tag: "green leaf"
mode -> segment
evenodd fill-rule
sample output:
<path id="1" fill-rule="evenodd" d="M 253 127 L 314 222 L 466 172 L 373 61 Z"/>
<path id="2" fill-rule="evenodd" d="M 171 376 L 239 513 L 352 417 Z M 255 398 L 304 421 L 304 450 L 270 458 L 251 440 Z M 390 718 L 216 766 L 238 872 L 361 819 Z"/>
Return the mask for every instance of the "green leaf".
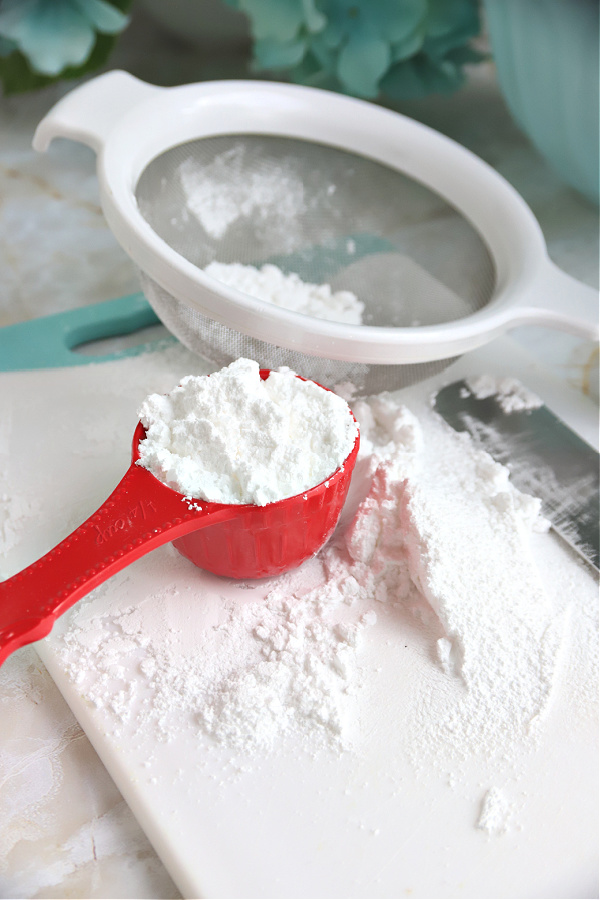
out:
<path id="1" fill-rule="evenodd" d="M 390 47 L 386 41 L 375 37 L 359 38 L 351 37 L 339 54 L 337 65 L 337 75 L 345 89 L 358 96 L 375 98 L 379 92 L 379 80 L 386 71 L 390 61 Z"/>
<path id="2" fill-rule="evenodd" d="M 314 0 L 302 0 L 305 23 L 309 32 L 316 33 L 322 30 L 327 25 L 327 18 L 318 9 Z"/>
<path id="3" fill-rule="evenodd" d="M 318 35 L 313 37 L 310 43 L 310 52 L 318 63 L 319 67 L 331 71 L 335 69 L 337 54 L 333 48 L 325 41 L 321 35 Z"/>
<path id="4" fill-rule="evenodd" d="M 17 50 L 4 57 L 0 57 L 0 78 L 6 95 L 33 90 L 43 87 L 58 79 L 40 75 L 32 70 L 26 58 L 20 51 Z"/>
<path id="5" fill-rule="evenodd" d="M 81 8 L 92 23 L 97 32 L 109 34 L 116 34 L 123 30 L 128 23 L 128 17 L 114 5 L 106 0 L 74 0 L 77 6 Z"/>
<path id="6" fill-rule="evenodd" d="M 323 66 L 316 56 L 312 52 L 308 51 L 304 56 L 300 63 L 291 71 L 291 76 L 295 82 L 309 85 L 319 80 L 323 73 Z"/>
<path id="7" fill-rule="evenodd" d="M 21 19 L 13 17 L 13 22 L 2 20 L 2 12 L 0 8 L 0 29 L 5 36 L 15 41 L 18 48 L 28 59 L 32 68 L 44 76 L 57 76 L 67 65 L 77 67 L 84 64 L 91 52 L 95 42 L 95 31 L 87 17 L 77 5 L 68 0 L 54 0 L 49 5 L 42 0 L 33 7 L 28 14 L 24 13 Z"/>
<path id="8" fill-rule="evenodd" d="M 295 83 L 302 84 L 326 90 L 345 93 L 338 79 L 330 72 L 326 71 L 319 67 L 315 69 L 308 69 L 309 73 L 305 78 L 305 61 L 301 65 L 290 73 L 291 80 Z"/>
<path id="9" fill-rule="evenodd" d="M 306 44 L 304 40 L 300 39 L 283 42 L 270 39 L 256 40 L 254 47 L 254 56 L 256 64 L 259 69 L 282 69 L 294 67 L 300 63 L 304 56 Z"/>
<path id="10" fill-rule="evenodd" d="M 403 41 L 425 22 L 428 9 L 428 0 L 376 0 L 368 0 L 369 6 L 369 16 L 381 37 L 386 37 L 392 44 Z"/>
<path id="11" fill-rule="evenodd" d="M 0 81 L 3 85 L 4 93 L 8 95 L 40 89 L 61 80 L 75 79 L 94 72 L 106 63 L 120 35 L 97 34 L 96 39 L 90 54 L 85 62 L 78 66 L 69 66 L 56 75 L 50 76 L 42 75 L 34 71 L 25 55 L 21 51 L 16 50 L 6 56 L 0 56 Z M 106 0 L 112 5 L 123 12 L 127 11 L 132 4 L 132 0 Z"/>
<path id="12" fill-rule="evenodd" d="M 4 57 L 8 56 L 17 49 L 16 44 L 12 41 L 7 39 L 0 35 L 0 57 Z"/>
<path id="13" fill-rule="evenodd" d="M 258 40 L 265 40 L 270 39 L 284 43 L 293 40 L 297 35 L 304 22 L 304 10 L 301 0 L 291 0 L 291 2 L 282 2 L 282 0 L 240 0 L 239 8 L 245 12 L 251 20 L 253 37 Z"/>
<path id="14" fill-rule="evenodd" d="M 440 63 L 431 60 L 425 54 L 421 53 L 411 59 L 392 66 L 380 83 L 382 93 L 396 100 L 418 99 L 433 93 L 451 93 L 462 85 L 464 81 L 464 75 L 461 69 L 448 60 Z"/>
<path id="15" fill-rule="evenodd" d="M 450 33 L 464 31 L 479 30 L 479 9 L 477 0 L 429 0 L 429 10 L 427 20 L 427 32 L 433 38 L 444 37 Z"/>
<path id="16" fill-rule="evenodd" d="M 477 50 L 469 45 L 464 45 L 448 52 L 446 58 L 456 65 L 461 66 L 469 64 L 477 64 L 490 59 L 492 55 Z"/>
<path id="17" fill-rule="evenodd" d="M 405 36 L 403 39 L 393 43 L 391 47 L 392 57 L 392 62 L 400 62 L 416 55 L 422 47 L 425 36 L 425 27 L 421 23 L 413 32 Z"/>

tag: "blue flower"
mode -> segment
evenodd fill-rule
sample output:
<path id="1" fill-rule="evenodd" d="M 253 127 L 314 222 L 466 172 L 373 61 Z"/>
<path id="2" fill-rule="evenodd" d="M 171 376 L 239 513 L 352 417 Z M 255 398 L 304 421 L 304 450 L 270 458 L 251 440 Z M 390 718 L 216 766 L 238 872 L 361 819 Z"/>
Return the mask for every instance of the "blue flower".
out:
<path id="1" fill-rule="evenodd" d="M 106 0 L 0 0 L 0 56 L 8 56 L 16 51 L 22 53 L 33 71 L 45 76 L 58 76 L 65 68 L 82 66 L 88 59 L 96 43 L 97 35 L 115 35 L 127 25 L 128 17 Z"/>
<path id="2" fill-rule="evenodd" d="M 469 41 L 480 32 L 478 0 L 226 0 L 249 15 L 254 38 L 254 60 L 256 69 L 284 71 L 293 80 L 369 98 L 385 95 L 395 98 L 413 97 L 432 91 L 445 91 L 455 89 L 463 80 L 462 65 L 482 58 L 469 47 Z"/>

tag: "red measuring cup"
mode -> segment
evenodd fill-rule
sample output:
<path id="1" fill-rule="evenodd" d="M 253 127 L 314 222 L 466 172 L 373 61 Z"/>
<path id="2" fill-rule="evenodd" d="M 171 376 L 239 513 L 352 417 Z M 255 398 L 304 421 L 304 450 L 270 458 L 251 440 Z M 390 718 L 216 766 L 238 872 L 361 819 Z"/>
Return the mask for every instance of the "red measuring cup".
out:
<path id="1" fill-rule="evenodd" d="M 301 494 L 262 506 L 214 503 L 186 498 L 160 481 L 146 469 L 136 464 L 139 457 L 139 443 L 145 436 L 144 426 L 138 422 L 133 439 L 131 465 L 120 483 L 97 511 L 52 550 L 23 570 L 0 584 L 0 665 L 13 650 L 48 635 L 57 618 L 88 592 L 141 556 L 169 541 L 194 564 L 215 574 L 239 578 L 258 578 L 276 575 L 296 567 L 319 550 L 333 533 L 346 497 L 359 446 L 358 434 L 351 452 L 342 465 L 323 482 Z M 261 378 L 267 378 L 270 370 L 260 370 Z"/>

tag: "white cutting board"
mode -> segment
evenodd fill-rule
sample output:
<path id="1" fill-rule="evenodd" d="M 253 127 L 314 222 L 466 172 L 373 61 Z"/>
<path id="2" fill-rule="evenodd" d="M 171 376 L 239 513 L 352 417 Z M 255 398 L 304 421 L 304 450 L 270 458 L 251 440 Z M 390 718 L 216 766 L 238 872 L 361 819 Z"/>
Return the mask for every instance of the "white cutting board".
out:
<path id="1" fill-rule="evenodd" d="M 187 897 L 593 897 L 598 894 L 597 855 L 597 725 L 593 722 L 570 723 L 569 708 L 558 698 L 535 756 L 523 762 L 509 788 L 519 799 L 518 822 L 504 834 L 492 837 L 475 827 L 484 791 L 507 775 L 504 770 L 464 761 L 454 774 L 443 767 L 411 767 L 396 749 L 410 690 L 414 690 L 414 656 L 424 652 L 417 635 L 393 632 L 379 621 L 370 631 L 363 662 L 365 709 L 369 723 L 355 754 L 322 753 L 314 757 L 289 743 L 273 756 L 237 760 L 233 771 L 227 750 L 208 747 L 201 735 L 181 735 L 168 744 L 158 742 L 154 731 L 137 722 L 116 734 L 111 713 L 91 707 L 80 688 L 64 674 L 53 636 L 38 644 L 39 654 L 182 893 Z M 126 360 L 76 368 L 0 374 L 0 451 L 2 491 L 20 499 L 14 508 L 15 544 L 5 558 L 0 576 L 5 578 L 48 550 L 97 507 L 126 470 L 138 403 L 151 390 L 169 390 L 182 374 L 203 370 L 197 359 L 179 348 Z M 109 581 L 97 602 L 114 610 L 138 605 L 152 593 L 179 588 L 179 614 L 201 629 L 208 605 L 198 600 L 213 593 L 245 598 L 238 586 L 196 570 L 184 559 L 166 584 L 163 561 L 170 548 L 161 548 Z M 443 383 L 473 373 L 516 375 L 591 444 L 597 441 L 597 406 L 546 373 L 510 341 L 503 339 L 461 360 L 436 380 Z M 398 642 L 411 649 L 398 654 Z"/>

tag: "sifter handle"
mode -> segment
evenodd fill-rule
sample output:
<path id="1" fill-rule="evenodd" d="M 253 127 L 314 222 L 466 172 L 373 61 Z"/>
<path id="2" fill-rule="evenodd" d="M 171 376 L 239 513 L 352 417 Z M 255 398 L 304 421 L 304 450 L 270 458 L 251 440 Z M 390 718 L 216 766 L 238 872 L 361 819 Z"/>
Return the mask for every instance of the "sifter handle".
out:
<path id="1" fill-rule="evenodd" d="M 543 265 L 535 276 L 524 294 L 520 305 L 511 312 L 510 328 L 523 324 L 537 324 L 551 326 L 571 333 L 585 340 L 599 341 L 599 292 L 566 273 L 546 257 Z"/>
<path id="2" fill-rule="evenodd" d="M 64 137 L 86 144 L 98 153 L 115 125 L 130 109 L 168 89 L 148 84 L 121 70 L 113 70 L 87 82 L 69 93 L 51 109 L 38 125 L 33 138 L 33 148 L 44 153 L 54 137 Z"/>

